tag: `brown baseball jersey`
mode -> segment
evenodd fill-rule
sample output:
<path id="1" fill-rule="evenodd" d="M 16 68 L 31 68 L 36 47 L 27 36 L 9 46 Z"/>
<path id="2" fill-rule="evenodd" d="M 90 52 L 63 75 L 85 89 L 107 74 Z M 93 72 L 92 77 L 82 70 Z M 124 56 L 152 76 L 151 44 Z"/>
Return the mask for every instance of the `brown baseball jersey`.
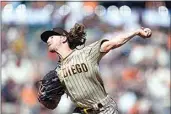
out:
<path id="1" fill-rule="evenodd" d="M 89 106 L 91 109 L 93 103 L 94 104 L 99 102 L 99 101 L 107 96 L 107 94 L 104 88 L 102 81 L 100 77 L 99 68 L 98 64 L 101 59 L 106 53 L 104 52 L 100 52 L 100 47 L 103 42 L 107 40 L 106 39 L 102 39 L 100 40 L 95 42 L 89 45 L 84 47 L 84 48 L 79 50 L 75 49 L 65 58 L 62 61 L 61 59 L 61 64 L 60 68 L 57 68 L 56 70 L 61 81 L 62 82 L 65 84 L 66 88 L 66 93 L 70 96 L 72 101 L 74 102 L 79 106 L 88 108 Z"/>

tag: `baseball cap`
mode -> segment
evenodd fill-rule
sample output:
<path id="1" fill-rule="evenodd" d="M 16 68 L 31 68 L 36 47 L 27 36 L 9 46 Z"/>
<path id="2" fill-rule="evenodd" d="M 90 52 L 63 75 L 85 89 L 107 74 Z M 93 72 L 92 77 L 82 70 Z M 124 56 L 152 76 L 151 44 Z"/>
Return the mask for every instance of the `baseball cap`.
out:
<path id="1" fill-rule="evenodd" d="M 41 35 L 41 37 L 42 41 L 43 41 L 47 43 L 47 41 L 50 36 L 57 35 L 64 36 L 68 35 L 68 32 L 61 28 L 53 28 L 52 30 L 44 31 Z"/>

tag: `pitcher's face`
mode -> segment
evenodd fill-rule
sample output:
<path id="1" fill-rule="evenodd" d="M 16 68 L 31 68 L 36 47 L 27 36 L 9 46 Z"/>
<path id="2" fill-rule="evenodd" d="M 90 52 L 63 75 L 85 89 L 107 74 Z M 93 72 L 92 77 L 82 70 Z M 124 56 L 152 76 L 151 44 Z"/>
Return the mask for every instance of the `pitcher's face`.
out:
<path id="1" fill-rule="evenodd" d="M 50 52 L 54 52 L 57 51 L 58 47 L 60 46 L 61 42 L 60 43 L 61 38 L 60 37 L 62 36 L 58 36 L 54 35 L 52 36 L 50 36 L 47 41 L 48 49 Z"/>

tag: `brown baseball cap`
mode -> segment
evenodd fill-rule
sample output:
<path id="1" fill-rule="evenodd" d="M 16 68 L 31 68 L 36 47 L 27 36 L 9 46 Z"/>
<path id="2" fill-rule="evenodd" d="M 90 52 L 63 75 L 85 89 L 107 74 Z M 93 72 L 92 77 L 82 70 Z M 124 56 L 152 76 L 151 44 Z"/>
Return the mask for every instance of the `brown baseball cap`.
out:
<path id="1" fill-rule="evenodd" d="M 61 28 L 54 28 L 51 30 L 49 30 L 42 33 L 41 36 L 42 41 L 46 42 L 47 43 L 48 38 L 51 36 L 55 35 L 64 36 L 68 35 L 68 32 Z"/>

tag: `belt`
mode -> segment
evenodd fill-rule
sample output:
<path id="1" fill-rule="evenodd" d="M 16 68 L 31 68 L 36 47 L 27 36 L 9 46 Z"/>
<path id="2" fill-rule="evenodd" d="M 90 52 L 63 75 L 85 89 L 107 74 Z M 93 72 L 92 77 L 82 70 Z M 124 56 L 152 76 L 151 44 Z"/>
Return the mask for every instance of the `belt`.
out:
<path id="1" fill-rule="evenodd" d="M 99 103 L 96 104 L 93 104 L 93 107 L 95 110 L 98 110 L 101 107 L 102 108 L 104 106 L 110 103 L 110 102 L 113 102 L 113 99 L 108 95 L 105 98 L 99 101 Z M 100 107 L 99 106 L 100 106 Z M 102 106 L 102 107 L 101 106 Z"/>
<path id="2" fill-rule="evenodd" d="M 96 112 L 104 106 L 100 103 L 99 103 L 97 104 L 96 104 L 98 109 L 96 110 L 93 108 L 85 108 L 81 109 L 81 112 L 84 114 L 88 114 L 94 112 Z"/>
<path id="3" fill-rule="evenodd" d="M 79 110 L 82 112 L 80 113 L 87 114 L 94 112 L 97 112 L 103 107 L 112 101 L 114 100 L 108 95 L 106 96 L 108 97 L 106 97 L 99 102 L 100 103 L 93 104 L 93 107 L 91 108 L 85 108 L 79 107 Z"/>

